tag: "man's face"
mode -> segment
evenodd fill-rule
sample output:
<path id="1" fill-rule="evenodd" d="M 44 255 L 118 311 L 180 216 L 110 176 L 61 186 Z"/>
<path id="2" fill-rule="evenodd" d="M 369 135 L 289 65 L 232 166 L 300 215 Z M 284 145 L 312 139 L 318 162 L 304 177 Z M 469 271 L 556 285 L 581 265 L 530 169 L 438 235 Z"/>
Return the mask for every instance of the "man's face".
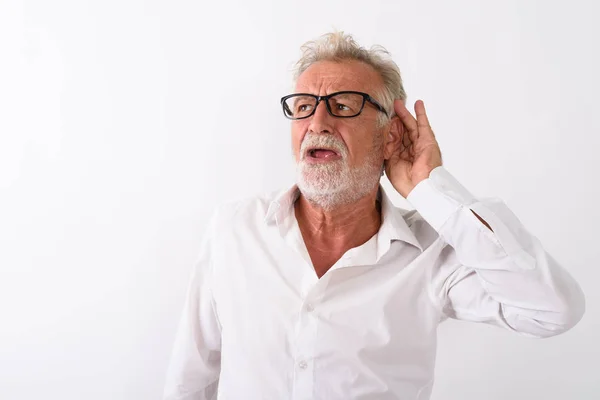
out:
<path id="1" fill-rule="evenodd" d="M 373 189 L 378 184 L 384 157 L 383 146 L 387 126 L 381 127 L 378 123 L 379 111 L 367 101 L 360 116 L 349 118 L 336 118 L 328 113 L 325 102 L 321 101 L 310 118 L 292 121 L 292 146 L 298 173 L 297 182 L 303 194 L 313 198 L 327 207 L 356 201 Z M 382 78 L 370 65 L 355 61 L 334 62 L 322 61 L 312 65 L 300 75 L 296 87 L 296 93 L 308 93 L 316 95 L 326 95 L 341 91 L 357 91 L 367 93 L 380 102 L 376 95 L 383 86 Z M 315 148 L 331 149 L 335 151 L 310 151 Z"/>

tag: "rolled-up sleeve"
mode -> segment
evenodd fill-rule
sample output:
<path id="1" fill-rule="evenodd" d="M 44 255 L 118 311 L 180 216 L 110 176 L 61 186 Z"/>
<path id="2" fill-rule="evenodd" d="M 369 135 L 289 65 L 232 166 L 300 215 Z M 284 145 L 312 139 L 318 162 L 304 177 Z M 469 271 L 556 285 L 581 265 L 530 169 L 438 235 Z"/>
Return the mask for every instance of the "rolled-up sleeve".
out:
<path id="1" fill-rule="evenodd" d="M 163 400 L 203 400 L 216 399 L 217 386 L 219 381 L 221 352 L 221 333 L 220 324 L 215 309 L 214 301 L 211 289 L 212 271 L 211 244 L 213 240 L 216 215 L 213 215 L 202 242 L 199 255 L 194 265 L 189 283 L 183 312 L 179 324 L 167 373 L 163 396 Z"/>
<path id="2" fill-rule="evenodd" d="M 446 244 L 436 265 L 430 288 L 432 297 L 443 310 L 445 316 L 457 319 L 488 323 L 506 328 L 527 336 L 548 337 L 564 332 L 574 326 L 583 316 L 585 309 L 584 294 L 576 281 L 543 247 L 539 240 L 528 232 L 512 211 L 499 199 L 478 200 L 443 167 L 438 167 L 432 171 L 428 179 L 421 181 L 410 193 L 407 198 L 423 218 L 435 229 Z M 473 211 L 489 224 L 491 231 L 475 216 Z"/>

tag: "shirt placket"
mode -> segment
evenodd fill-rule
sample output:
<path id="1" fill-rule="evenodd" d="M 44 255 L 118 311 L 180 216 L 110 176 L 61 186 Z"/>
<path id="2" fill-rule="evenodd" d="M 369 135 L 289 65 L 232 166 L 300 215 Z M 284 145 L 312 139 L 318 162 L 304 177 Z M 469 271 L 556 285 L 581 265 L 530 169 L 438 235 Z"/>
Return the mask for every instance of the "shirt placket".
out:
<path id="1" fill-rule="evenodd" d="M 308 276 L 303 281 L 301 287 L 301 301 L 296 332 L 293 383 L 293 400 L 308 400 L 314 398 L 315 347 L 317 344 L 318 320 L 317 315 L 320 302 L 323 296 L 323 282 Z"/>

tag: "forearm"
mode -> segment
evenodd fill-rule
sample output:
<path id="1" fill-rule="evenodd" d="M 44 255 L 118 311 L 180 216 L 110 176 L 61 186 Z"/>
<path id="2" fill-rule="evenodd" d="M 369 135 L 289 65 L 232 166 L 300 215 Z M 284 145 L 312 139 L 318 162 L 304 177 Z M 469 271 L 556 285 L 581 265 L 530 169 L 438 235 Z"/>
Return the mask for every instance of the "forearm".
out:
<path id="1" fill-rule="evenodd" d="M 478 215 L 475 211 L 471 210 L 476 217 L 489 229 L 493 232 L 493 230 L 487 222 Z"/>
<path id="2" fill-rule="evenodd" d="M 494 323 L 537 336 L 548 336 L 567 330 L 578 322 L 585 309 L 584 296 L 578 284 L 544 249 L 539 241 L 524 228 L 518 219 L 502 201 L 497 199 L 478 200 L 444 170 L 432 171 L 432 178 L 415 187 L 408 199 L 425 219 L 454 250 L 453 259 L 442 266 L 434 290 L 440 301 L 450 307 L 457 318 Z"/>

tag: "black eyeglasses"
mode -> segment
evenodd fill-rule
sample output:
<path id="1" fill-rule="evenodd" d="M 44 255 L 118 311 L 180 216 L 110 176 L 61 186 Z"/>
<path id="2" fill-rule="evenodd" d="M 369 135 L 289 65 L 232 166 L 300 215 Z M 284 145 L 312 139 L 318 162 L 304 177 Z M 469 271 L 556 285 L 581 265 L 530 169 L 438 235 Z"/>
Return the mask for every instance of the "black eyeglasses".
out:
<path id="1" fill-rule="evenodd" d="M 341 118 L 349 118 L 358 116 L 362 111 L 367 101 L 373 105 L 387 116 L 389 115 L 384 108 L 368 94 L 355 91 L 342 91 L 323 96 L 319 96 L 305 93 L 290 94 L 281 98 L 281 103 L 285 117 L 294 120 L 308 118 L 314 114 L 318 105 L 321 100 L 325 101 L 326 107 L 330 115 Z"/>

